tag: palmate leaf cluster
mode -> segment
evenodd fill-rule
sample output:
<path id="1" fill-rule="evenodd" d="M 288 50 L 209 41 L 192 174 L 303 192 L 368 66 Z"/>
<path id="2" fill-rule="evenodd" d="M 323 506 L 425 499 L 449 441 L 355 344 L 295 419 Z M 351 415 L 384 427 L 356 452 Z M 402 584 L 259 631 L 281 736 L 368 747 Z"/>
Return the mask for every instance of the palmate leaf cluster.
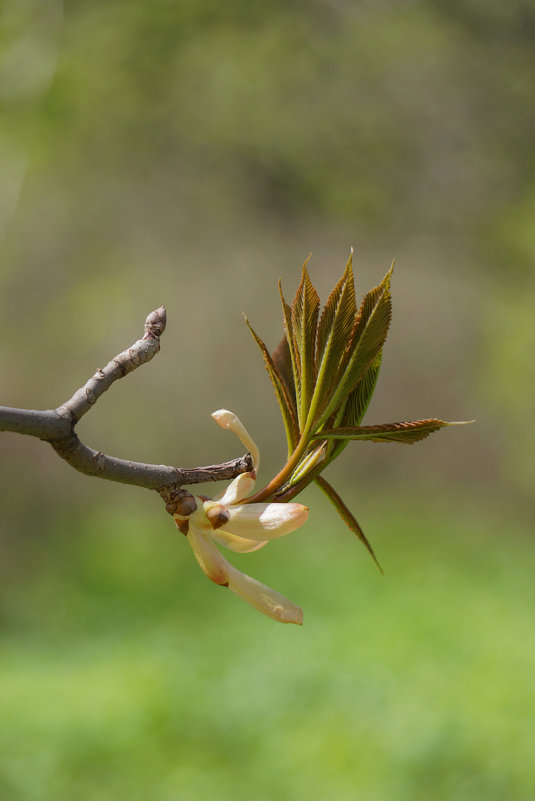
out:
<path id="1" fill-rule="evenodd" d="M 375 388 L 381 364 L 381 358 L 391 319 L 392 309 L 390 286 L 392 267 L 379 285 L 370 290 L 357 306 L 351 255 L 342 276 L 330 294 L 324 307 L 320 310 L 320 299 L 310 279 L 305 262 L 300 283 L 291 306 L 286 301 L 280 286 L 285 335 L 273 353 L 246 321 L 260 349 L 282 413 L 288 448 L 288 459 L 282 470 L 253 499 L 289 500 L 314 480 L 329 498 L 347 524 L 375 556 L 357 521 L 333 488 L 320 474 L 341 452 L 351 439 L 411 444 L 450 424 L 435 418 L 417 421 L 365 426 L 361 425 Z"/>

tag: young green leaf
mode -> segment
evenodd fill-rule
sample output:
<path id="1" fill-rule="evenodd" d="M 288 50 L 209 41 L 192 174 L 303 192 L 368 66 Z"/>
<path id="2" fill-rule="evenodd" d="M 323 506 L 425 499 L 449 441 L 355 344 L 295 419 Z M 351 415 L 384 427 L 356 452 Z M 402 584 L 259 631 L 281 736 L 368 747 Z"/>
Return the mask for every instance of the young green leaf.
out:
<path id="1" fill-rule="evenodd" d="M 336 382 L 336 377 L 343 368 L 343 358 L 351 332 L 355 322 L 356 306 L 351 256 L 342 277 L 331 293 L 324 308 L 318 325 L 317 346 L 317 379 L 310 405 L 305 430 L 310 431 L 321 413 L 328 403 Z"/>
<path id="2" fill-rule="evenodd" d="M 279 290 L 283 311 L 284 327 L 290 355 L 294 384 L 297 410 L 300 408 L 301 400 L 301 371 L 300 356 L 293 328 L 292 315 L 291 308 L 287 303 L 283 295 L 281 282 L 279 280 Z"/>
<path id="3" fill-rule="evenodd" d="M 284 487 L 284 491 L 297 484 L 307 477 L 311 472 L 319 467 L 325 460 L 328 448 L 327 443 L 324 441 L 317 445 L 313 446 L 309 453 L 305 455 L 293 472 L 287 485 Z"/>
<path id="4" fill-rule="evenodd" d="M 345 426 L 355 426 L 359 425 L 363 418 L 371 400 L 376 384 L 380 370 L 382 358 L 382 352 L 381 350 L 367 369 L 355 388 L 349 395 L 345 405 L 343 413 L 341 417 L 340 425 Z"/>
<path id="5" fill-rule="evenodd" d="M 342 427 L 324 430 L 315 438 L 328 439 L 369 440 L 377 442 L 396 442 L 410 444 L 422 440 L 439 429 L 450 425 L 463 424 L 443 421 L 435 418 L 424 420 L 369 426 Z"/>
<path id="6" fill-rule="evenodd" d="M 390 281 L 393 265 L 380 284 L 366 294 L 357 313 L 351 260 L 350 256 L 343 275 L 332 291 L 320 316 L 318 295 L 309 278 L 305 262 L 300 283 L 291 307 L 286 302 L 279 282 L 286 336 L 270 356 L 263 341 L 251 330 L 260 348 L 282 412 L 288 441 L 288 459 L 276 475 L 262 488 L 246 499 L 247 504 L 267 501 L 288 502 L 313 481 L 317 481 L 347 523 L 372 553 L 371 548 L 357 522 L 330 485 L 319 475 L 343 450 L 351 440 L 410 443 L 419 441 L 441 428 L 452 424 L 436 418 L 374 426 L 361 426 L 375 387 L 381 364 L 382 351 L 391 319 Z"/>
<path id="7" fill-rule="evenodd" d="M 246 323 L 250 331 L 263 354 L 265 367 L 269 375 L 282 414 L 288 446 L 288 450 L 289 456 L 293 451 L 299 438 L 299 432 L 294 401 L 288 393 L 286 386 L 272 359 L 266 346 L 251 326 L 247 318 L 245 318 Z"/>
<path id="8" fill-rule="evenodd" d="M 296 392 L 290 350 L 287 339 L 283 336 L 277 347 L 271 352 L 271 357 L 289 396 L 292 400 L 296 418 L 297 415 Z"/>
<path id="9" fill-rule="evenodd" d="M 380 368 L 382 356 L 382 350 L 365 372 L 363 376 L 340 409 L 335 418 L 333 428 L 337 428 L 341 426 L 350 427 L 357 426 L 363 418 L 369 404 L 374 391 Z M 348 439 L 341 439 L 339 440 L 332 440 L 333 446 L 329 456 L 329 462 L 337 458 L 347 445 L 349 441 Z"/>
<path id="10" fill-rule="evenodd" d="M 303 430 L 306 420 L 315 382 L 315 364 L 316 330 L 320 304 L 319 297 L 309 278 L 305 262 L 303 266 L 302 277 L 291 308 L 291 314 L 293 333 L 299 357 L 300 367 L 301 389 L 298 407 L 298 417 L 301 430 Z"/>
<path id="11" fill-rule="evenodd" d="M 322 359 L 329 341 L 332 337 L 332 330 L 336 318 L 339 314 L 340 298 L 345 291 L 348 296 L 343 303 L 346 313 L 352 316 L 351 323 L 352 327 L 356 313 L 356 304 L 352 263 L 353 251 L 351 253 L 344 272 L 341 278 L 331 292 L 324 307 L 318 324 L 317 339 L 317 358 L 318 370 Z M 347 340 L 344 345 L 345 348 Z"/>
<path id="12" fill-rule="evenodd" d="M 335 507 L 346 524 L 357 536 L 367 549 L 381 573 L 384 573 L 369 542 L 356 519 L 335 490 L 322 476 L 317 476 L 315 481 Z"/>
<path id="13" fill-rule="evenodd" d="M 318 433 L 330 416 L 340 408 L 361 379 L 369 366 L 376 358 L 382 349 L 386 338 L 391 318 L 391 298 L 389 289 L 391 269 L 385 277 L 380 285 L 369 292 L 364 299 L 352 332 L 343 360 L 342 369 L 336 380 L 336 389 L 333 393 L 327 407 L 322 414 L 315 428 Z"/>

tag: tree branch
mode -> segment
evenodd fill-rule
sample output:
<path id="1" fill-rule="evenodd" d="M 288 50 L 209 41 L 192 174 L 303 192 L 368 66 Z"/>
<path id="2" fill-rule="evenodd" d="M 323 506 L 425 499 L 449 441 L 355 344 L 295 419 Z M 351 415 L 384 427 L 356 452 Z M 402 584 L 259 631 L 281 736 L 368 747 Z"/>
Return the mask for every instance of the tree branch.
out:
<path id="1" fill-rule="evenodd" d="M 60 417 L 64 417 L 75 424 L 88 412 L 102 394 L 111 386 L 114 381 L 127 375 L 138 367 L 152 359 L 158 352 L 160 348 L 160 337 L 166 326 L 166 309 L 162 306 L 147 317 L 144 328 L 145 332 L 144 337 L 136 342 L 128 349 L 114 357 L 103 369 L 99 369 L 67 402 L 58 408 L 56 412 Z"/>
<path id="2" fill-rule="evenodd" d="M 55 410 L 29 410 L 0 406 L 0 430 L 33 436 L 49 443 L 60 457 L 77 470 L 85 474 L 159 491 L 166 500 L 174 496 L 180 486 L 234 478 L 239 474 L 253 469 L 250 453 L 224 464 L 187 469 L 170 466 L 140 463 L 109 456 L 82 443 L 75 431 L 76 424 L 92 407 L 103 393 L 116 381 L 152 359 L 160 349 L 160 337 L 166 327 L 166 312 L 163 306 L 147 316 L 144 336 L 129 348 L 116 356 L 103 368 L 98 370 L 71 398 Z"/>
<path id="3" fill-rule="evenodd" d="M 34 410 L 22 409 L 0 406 L 0 431 L 7 431 L 34 436 L 47 441 L 67 436 L 71 430 L 71 426 L 54 411 L 48 410 Z"/>

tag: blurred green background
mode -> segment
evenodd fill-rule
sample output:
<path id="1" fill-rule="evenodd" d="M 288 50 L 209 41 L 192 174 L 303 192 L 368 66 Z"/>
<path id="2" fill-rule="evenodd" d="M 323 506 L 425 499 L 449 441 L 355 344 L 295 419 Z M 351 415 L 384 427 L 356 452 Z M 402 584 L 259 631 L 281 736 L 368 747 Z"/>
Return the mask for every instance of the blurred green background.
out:
<path id="1" fill-rule="evenodd" d="M 242 451 L 208 416 L 224 406 L 238 412 L 261 447 L 265 480 L 284 460 L 284 437 L 267 376 L 240 313 L 245 313 L 271 347 L 281 338 L 277 279 L 292 297 L 303 261 L 311 250 L 310 274 L 324 300 L 355 245 L 360 294 L 379 282 L 395 256 L 394 317 L 368 424 L 431 416 L 478 420 L 475 426 L 444 431 L 414 447 L 356 442 L 328 472 L 375 546 L 386 575 L 380 577 L 366 553 L 312 487 L 303 497 L 312 512 L 306 528 L 235 563 L 305 607 L 304 628 L 277 625 L 205 580 L 155 494 L 81 477 L 38 441 L 9 434 L 0 436 L 0 797 L 2 801 L 251 800 L 531 801 L 535 796 L 534 482 L 535 216 L 535 2 L 517 0 L 386 1 L 128 0 L 7 0 L 0 6 L 0 312 L 0 404 L 54 409 L 113 355 L 140 336 L 146 313 L 164 302 L 169 320 L 158 358 L 112 388 L 79 427 L 89 445 L 125 458 L 187 466 L 226 460 Z"/>

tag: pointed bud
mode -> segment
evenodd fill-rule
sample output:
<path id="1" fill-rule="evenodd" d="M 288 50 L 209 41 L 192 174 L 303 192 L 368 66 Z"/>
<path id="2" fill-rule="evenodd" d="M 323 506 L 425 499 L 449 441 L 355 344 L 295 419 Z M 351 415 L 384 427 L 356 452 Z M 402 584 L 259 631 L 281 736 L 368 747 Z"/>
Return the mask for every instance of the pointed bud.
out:
<path id="1" fill-rule="evenodd" d="M 165 308 L 162 306 L 150 313 L 146 319 L 144 329 L 145 333 L 145 337 L 151 337 L 157 339 L 162 335 L 165 329 L 167 320 L 166 312 Z"/>

